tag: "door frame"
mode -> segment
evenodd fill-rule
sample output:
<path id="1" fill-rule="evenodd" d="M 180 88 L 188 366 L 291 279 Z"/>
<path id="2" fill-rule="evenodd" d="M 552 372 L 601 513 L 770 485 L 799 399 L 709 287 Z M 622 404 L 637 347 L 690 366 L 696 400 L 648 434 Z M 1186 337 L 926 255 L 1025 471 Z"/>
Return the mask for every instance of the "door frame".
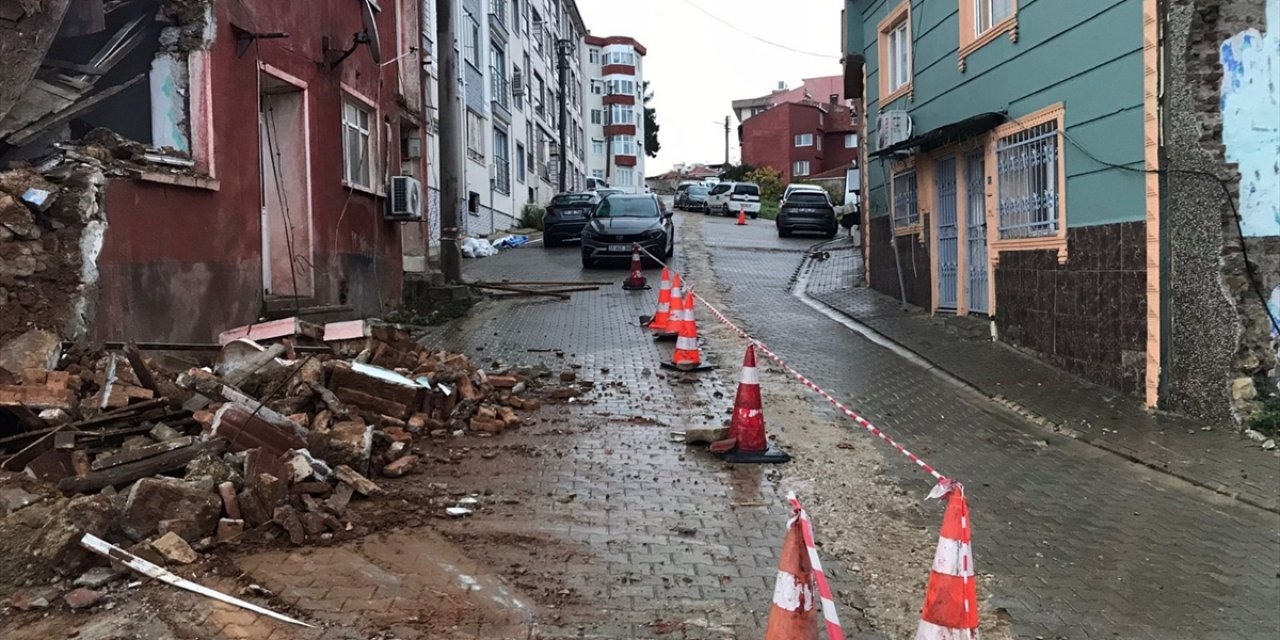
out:
<path id="1" fill-rule="evenodd" d="M 260 185 L 260 237 L 262 249 L 262 290 L 264 294 L 271 290 L 272 273 L 271 269 L 270 234 L 265 205 L 265 178 L 261 154 L 263 117 L 262 104 L 263 88 L 262 77 L 266 75 L 296 88 L 301 95 L 302 114 L 303 154 L 306 199 L 305 206 L 308 238 L 307 255 L 307 264 L 315 265 L 315 228 L 313 212 L 313 186 L 311 156 L 311 130 L 309 85 L 306 81 L 265 62 L 259 61 L 257 67 L 258 72 L 256 76 L 258 108 L 258 142 Z M 315 296 L 318 286 L 313 269 L 311 284 L 311 297 Z M 300 297 L 295 290 L 295 297 Z"/>
<path id="2" fill-rule="evenodd" d="M 963 172 L 967 155 L 975 151 L 988 152 L 992 139 L 989 133 L 956 144 L 952 144 L 919 156 L 920 160 L 917 165 L 927 176 L 927 201 L 932 209 L 936 204 L 935 172 L 937 168 L 937 160 L 949 157 L 955 159 L 956 185 L 957 253 L 956 303 L 955 316 L 966 316 L 970 314 L 968 302 L 969 289 L 968 274 L 968 186 Z M 952 311 L 939 309 L 939 295 L 940 271 L 938 245 L 938 217 L 934 211 L 928 223 L 932 288 L 932 299 L 931 314 L 936 315 L 940 310 L 947 314 Z M 988 304 L 987 317 L 994 317 L 994 261 L 991 249 L 992 235 L 988 224 L 987 242 Z M 989 220 L 990 194 L 984 196 L 984 220 Z M 920 193 L 921 202 L 925 202 L 926 194 Z M 984 183 L 989 187 L 992 181 L 988 180 Z"/>

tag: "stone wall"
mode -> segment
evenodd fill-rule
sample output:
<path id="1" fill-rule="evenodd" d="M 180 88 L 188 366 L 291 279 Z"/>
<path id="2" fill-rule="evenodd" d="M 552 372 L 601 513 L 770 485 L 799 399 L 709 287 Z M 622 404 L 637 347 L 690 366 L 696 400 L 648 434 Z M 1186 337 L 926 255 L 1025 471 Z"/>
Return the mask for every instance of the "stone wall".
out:
<path id="1" fill-rule="evenodd" d="M 1172 0 L 1165 5 L 1165 78 L 1163 116 L 1162 232 L 1165 242 L 1165 291 L 1162 407 L 1214 420 L 1244 417 L 1253 411 L 1259 382 L 1263 389 L 1275 390 L 1275 350 L 1267 314 L 1246 268 L 1238 225 L 1240 173 L 1231 161 L 1224 141 L 1222 45 L 1245 30 L 1263 28 L 1267 2 L 1276 5 L 1278 0 Z M 1274 237 L 1249 237 L 1245 245 L 1265 296 L 1280 284 L 1280 250 Z M 1272 33 L 1280 29 L 1280 25 L 1270 25 Z"/>
<path id="2" fill-rule="evenodd" d="M 106 226 L 105 212 L 102 207 L 105 179 L 101 169 L 79 164 L 69 164 L 55 168 L 43 176 L 32 169 L 17 169 L 0 173 L 0 344 L 33 328 L 45 329 L 71 342 L 84 338 L 94 314 L 97 298 L 97 254 L 101 249 Z M 48 193 L 46 202 L 39 204 L 41 192 Z"/>
<path id="3" fill-rule="evenodd" d="M 1001 340 L 1035 352 L 1056 366 L 1094 382 L 1140 397 L 1144 389 L 1146 365 L 1146 255 L 1145 222 L 1068 228 L 1069 260 L 1060 265 L 1055 250 L 1002 252 L 995 271 L 996 321 Z"/>
<path id="4" fill-rule="evenodd" d="M 902 281 L 905 285 L 907 302 L 916 306 L 929 309 L 932 303 L 931 284 L 931 263 L 927 244 L 919 241 L 920 235 L 899 236 L 893 239 L 897 244 Z M 899 272 L 890 238 L 892 237 L 890 216 L 870 217 L 870 258 L 868 269 L 872 288 L 895 298 L 900 299 Z"/>

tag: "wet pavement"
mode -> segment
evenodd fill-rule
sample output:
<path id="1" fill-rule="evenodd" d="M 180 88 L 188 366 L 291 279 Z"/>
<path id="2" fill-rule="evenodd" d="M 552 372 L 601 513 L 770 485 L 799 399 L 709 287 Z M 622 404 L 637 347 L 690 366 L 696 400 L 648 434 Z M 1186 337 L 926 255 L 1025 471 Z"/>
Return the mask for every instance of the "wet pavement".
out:
<path id="1" fill-rule="evenodd" d="M 961 379 L 991 397 L 1016 408 L 1050 428 L 1206 488 L 1280 513 L 1280 451 L 1265 451 L 1255 442 L 1239 435 L 1234 425 L 1205 422 L 1172 414 L 1147 411 L 1139 399 L 1090 383 L 1003 343 L 991 342 L 989 323 L 983 319 L 934 316 L 914 307 L 904 311 L 898 301 L 863 285 L 861 252 L 844 243 L 831 245 L 828 259 L 814 264 L 806 286 L 809 296 L 864 324 Z"/>
<path id="2" fill-rule="evenodd" d="M 1280 629 L 1280 519 L 1274 514 L 1211 492 L 1030 423 L 971 388 L 946 382 L 888 349 L 875 344 L 789 293 L 806 245 L 821 240 L 778 239 L 767 223 L 735 228 L 729 220 L 696 217 L 694 232 L 710 255 L 715 287 L 728 303 L 729 314 L 803 372 L 948 475 L 966 483 L 974 525 L 974 545 L 978 572 L 992 574 L 990 610 L 1011 618 L 1017 638 L 1274 638 Z M 903 457 L 892 469 L 921 497 L 929 490 L 928 477 Z"/>

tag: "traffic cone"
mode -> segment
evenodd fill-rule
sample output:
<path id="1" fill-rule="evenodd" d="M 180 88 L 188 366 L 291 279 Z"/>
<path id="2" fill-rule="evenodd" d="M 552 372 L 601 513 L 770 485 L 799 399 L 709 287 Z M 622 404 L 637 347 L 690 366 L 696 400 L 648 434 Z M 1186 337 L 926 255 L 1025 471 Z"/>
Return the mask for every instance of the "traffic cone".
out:
<path id="1" fill-rule="evenodd" d="M 819 636 L 814 574 L 813 568 L 803 536 L 801 518 L 795 517 L 789 521 L 776 580 L 774 594 L 764 640 L 818 640 Z"/>
<path id="2" fill-rule="evenodd" d="M 746 349 L 740 382 L 737 392 L 727 440 L 720 443 L 714 443 L 710 449 L 714 452 L 724 452 L 724 461 L 732 463 L 784 463 L 790 461 L 790 455 L 769 444 L 766 434 L 755 347 L 752 343 Z"/>
<path id="3" fill-rule="evenodd" d="M 736 225 L 740 226 L 744 226 L 747 224 L 746 220 L 745 209 L 744 205 L 740 205 L 740 209 L 738 215 Z"/>
<path id="4" fill-rule="evenodd" d="M 681 316 L 678 322 L 679 332 L 671 364 L 662 364 L 663 368 L 687 372 L 707 370 L 713 368 L 702 363 L 695 320 L 693 312 L 694 298 L 691 291 L 685 298 L 681 306 Z"/>
<path id="5" fill-rule="evenodd" d="M 656 341 L 674 341 L 678 339 L 680 328 L 684 320 L 683 311 L 685 304 L 682 281 L 678 273 L 673 276 L 670 297 L 668 320 L 655 336 Z"/>
<path id="6" fill-rule="evenodd" d="M 645 290 L 650 288 L 647 284 L 647 280 L 643 274 L 642 267 L 640 248 L 638 244 L 633 244 L 633 253 L 631 263 L 631 270 L 630 275 L 621 287 L 625 290 Z"/>
<path id="7" fill-rule="evenodd" d="M 670 319 L 672 284 L 670 270 L 666 267 L 662 268 L 658 299 L 657 310 L 652 318 L 648 320 L 646 326 L 656 332 L 665 332 Z"/>
<path id="8" fill-rule="evenodd" d="M 931 492 L 930 497 L 946 497 L 947 503 L 921 617 L 915 640 L 976 640 L 978 636 L 978 612 L 971 542 L 970 519 L 962 484 L 944 480 Z"/>

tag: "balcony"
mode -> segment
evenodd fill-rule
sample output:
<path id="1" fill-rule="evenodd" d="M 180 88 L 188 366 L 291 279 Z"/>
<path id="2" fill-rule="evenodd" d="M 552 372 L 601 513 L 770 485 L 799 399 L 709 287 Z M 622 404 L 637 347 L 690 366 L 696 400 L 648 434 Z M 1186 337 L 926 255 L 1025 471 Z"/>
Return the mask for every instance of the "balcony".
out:
<path id="1" fill-rule="evenodd" d="M 498 38 L 504 42 L 508 40 L 510 35 L 507 18 L 507 1 L 492 3 L 489 15 L 489 22 L 491 30 Z"/>
<path id="2" fill-rule="evenodd" d="M 510 106 L 510 83 L 504 75 L 501 75 L 501 70 L 491 67 L 490 69 L 491 99 L 494 115 L 510 122 L 511 117 Z"/>

